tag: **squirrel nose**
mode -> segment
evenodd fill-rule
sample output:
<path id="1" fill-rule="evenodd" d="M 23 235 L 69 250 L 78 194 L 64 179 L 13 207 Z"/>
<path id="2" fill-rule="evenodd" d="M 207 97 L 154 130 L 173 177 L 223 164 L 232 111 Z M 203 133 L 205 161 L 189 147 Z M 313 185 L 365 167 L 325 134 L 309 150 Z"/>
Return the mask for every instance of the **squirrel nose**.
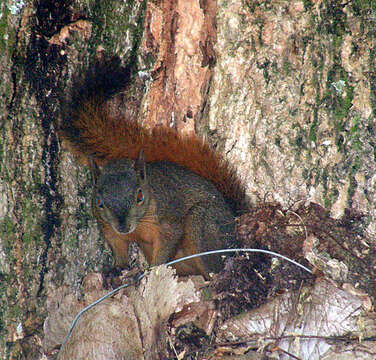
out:
<path id="1" fill-rule="evenodd" d="M 125 221 L 119 221 L 116 227 L 117 232 L 119 232 L 121 234 L 125 234 L 132 233 L 135 229 L 135 227 L 134 227 L 130 224 Z"/>
<path id="2" fill-rule="evenodd" d="M 117 231 L 121 234 L 127 234 L 129 231 L 128 226 L 127 226 L 123 224 L 120 225 L 120 223 L 117 227 Z"/>

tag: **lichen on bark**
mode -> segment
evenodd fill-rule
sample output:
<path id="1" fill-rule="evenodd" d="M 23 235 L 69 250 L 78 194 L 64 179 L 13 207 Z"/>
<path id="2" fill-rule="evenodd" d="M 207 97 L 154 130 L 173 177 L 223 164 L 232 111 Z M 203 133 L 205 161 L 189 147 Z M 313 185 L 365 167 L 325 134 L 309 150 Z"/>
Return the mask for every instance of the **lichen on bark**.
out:
<path id="1" fill-rule="evenodd" d="M 369 66 L 374 63 L 375 45 L 373 39 L 375 28 L 371 7 L 362 2 L 344 4 L 331 1 L 304 2 L 300 1 L 252 2 L 240 1 L 218 2 L 218 40 L 216 45 L 217 61 L 210 95 L 207 122 L 210 130 L 221 129 L 221 136 L 227 139 L 224 148 L 232 162 L 236 164 L 254 202 L 270 193 L 274 199 L 287 206 L 298 200 L 310 200 L 325 206 L 335 218 L 341 216 L 346 206 L 367 213 L 370 233 L 375 234 L 374 220 L 375 170 L 374 107 L 375 87 Z"/>
<path id="2" fill-rule="evenodd" d="M 60 115 L 58 98 L 70 89 L 72 76 L 86 69 L 101 49 L 127 63 L 130 51 L 137 41 L 143 44 L 138 55 L 143 76 L 147 79 L 140 117 L 154 125 L 160 123 L 188 132 L 198 129 L 207 136 L 237 169 L 254 204 L 261 199 L 276 199 L 286 208 L 300 200 L 309 200 L 322 205 L 335 217 L 341 216 L 347 207 L 365 214 L 364 225 L 373 240 L 376 233 L 374 200 L 376 189 L 375 163 L 376 159 L 375 122 L 376 97 L 375 54 L 375 3 L 361 0 L 346 2 L 322 0 L 314 1 L 257 1 L 239 0 L 197 1 L 187 10 L 185 1 L 37 1 L 7 1 L 0 3 L 0 91 L 4 101 L 0 102 L 1 126 L 0 155 L 0 358 L 43 358 L 40 341 L 43 336 L 42 325 L 47 313 L 46 298 L 62 285 L 79 295 L 82 278 L 90 271 L 102 271 L 111 267 L 111 254 L 101 238 L 90 209 L 92 181 L 88 169 L 78 164 L 72 155 L 63 151 L 56 135 L 55 121 Z M 147 22 L 143 27 L 144 10 Z M 216 11 L 216 25 L 212 17 Z"/>
<path id="3" fill-rule="evenodd" d="M 100 44 L 104 44 L 111 53 L 118 51 L 123 55 L 127 53 L 135 38 L 134 34 L 140 31 L 140 23 L 136 20 L 144 6 L 141 1 L 117 7 L 117 2 L 107 2 L 102 7 L 97 3 L 62 1 L 48 1 L 2 2 L 0 6 L 1 54 L 1 96 L 6 101 L 1 101 L 1 131 L 0 186 L 1 190 L 0 233 L 0 308 L 0 358 L 39 358 L 43 355 L 40 344 L 43 324 L 46 313 L 46 293 L 64 284 L 78 292 L 80 283 L 85 274 L 94 270 L 101 271 L 111 265 L 110 253 L 100 236 L 91 212 L 91 176 L 86 168 L 78 166 L 71 155 L 63 152 L 56 131 L 57 120 L 60 115 L 59 100 L 68 88 L 71 74 L 83 68 Z M 95 34 L 87 42 L 89 32 L 87 23 L 94 24 Z M 106 18 L 112 26 L 112 31 L 103 32 Z M 127 25 L 131 36 L 123 37 L 128 33 Z M 71 50 L 67 56 L 67 46 Z"/>

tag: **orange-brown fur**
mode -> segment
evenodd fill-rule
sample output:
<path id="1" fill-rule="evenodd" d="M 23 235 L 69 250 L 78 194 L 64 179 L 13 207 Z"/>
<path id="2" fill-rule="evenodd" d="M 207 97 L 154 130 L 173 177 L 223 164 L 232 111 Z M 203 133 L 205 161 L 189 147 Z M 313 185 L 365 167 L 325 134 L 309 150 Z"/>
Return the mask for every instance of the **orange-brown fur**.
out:
<path id="1" fill-rule="evenodd" d="M 136 122 L 125 119 L 120 119 L 109 116 L 100 102 L 89 100 L 81 104 L 75 118 L 71 119 L 73 127 L 79 131 L 79 137 L 73 141 L 73 148 L 76 153 L 92 156 L 103 163 L 108 160 L 124 158 L 136 159 L 141 149 L 145 152 L 146 161 L 151 162 L 164 160 L 176 163 L 187 168 L 212 182 L 224 196 L 235 203 L 240 203 L 243 198 L 243 193 L 238 180 L 232 167 L 201 138 L 196 135 L 187 136 L 176 133 L 174 129 L 162 127 L 157 127 L 152 130 L 146 129 Z M 69 134 L 63 132 L 63 136 L 69 139 Z"/>
<path id="2" fill-rule="evenodd" d="M 138 225 L 136 229 L 133 233 L 122 235 L 115 232 L 109 224 L 103 221 L 98 217 L 101 224 L 103 234 L 109 243 L 114 255 L 116 266 L 123 267 L 127 264 L 128 252 L 128 247 L 130 242 L 137 242 L 146 258 L 149 264 L 154 264 L 160 251 L 164 246 L 164 242 L 167 241 L 166 234 L 166 224 L 162 230 L 161 224 L 158 223 L 155 216 L 155 207 L 153 203 L 148 211 Z M 187 275 L 195 273 L 199 273 L 207 276 L 200 258 L 197 258 L 183 263 L 179 263 L 174 266 L 180 275 Z M 198 252 L 193 243 L 190 239 L 187 233 L 179 245 L 176 252 L 175 256 L 172 260 L 193 254 Z"/>
<path id="3" fill-rule="evenodd" d="M 107 67 L 100 63 L 94 66 L 87 79 L 81 80 L 73 87 L 71 99 L 65 107 L 65 114 L 60 127 L 60 135 L 71 151 L 76 154 L 83 163 L 91 165 L 93 160 L 99 165 L 105 165 L 108 161 L 125 158 L 136 159 L 142 149 L 147 162 L 162 161 L 168 161 L 182 166 L 213 183 L 222 194 L 234 205 L 241 204 L 244 196 L 238 180 L 231 166 L 201 138 L 194 135 L 180 135 L 174 129 L 163 127 L 157 127 L 151 130 L 144 127 L 132 119 L 110 116 L 105 103 L 111 93 L 111 88 L 118 79 L 122 79 L 115 89 L 126 88 L 130 83 L 130 69 L 121 69 L 118 62 L 114 61 Z M 119 234 L 107 223 L 96 214 L 102 229 L 103 234 L 113 251 L 116 265 L 124 267 L 127 262 L 129 242 L 136 241 L 143 251 L 149 263 L 153 264 L 162 262 L 158 257 L 163 252 L 170 241 L 175 235 L 171 224 L 159 222 L 156 212 L 155 204 L 151 204 L 147 212 L 138 224 L 134 232 L 130 234 Z M 183 223 L 184 233 L 176 247 L 171 253 L 172 259 L 197 253 L 199 244 L 194 243 L 192 232 L 197 225 L 188 221 Z M 201 258 L 175 265 L 179 274 L 188 274 L 199 273 L 207 275 Z"/>

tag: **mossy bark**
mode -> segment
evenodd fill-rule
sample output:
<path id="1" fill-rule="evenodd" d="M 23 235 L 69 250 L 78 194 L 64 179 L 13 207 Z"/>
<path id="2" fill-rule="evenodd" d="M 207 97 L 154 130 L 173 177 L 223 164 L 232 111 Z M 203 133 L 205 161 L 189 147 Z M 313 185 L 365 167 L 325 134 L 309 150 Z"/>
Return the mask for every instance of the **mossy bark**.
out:
<path id="1" fill-rule="evenodd" d="M 70 154 L 62 151 L 56 131 L 57 120 L 60 116 L 59 99 L 69 87 L 70 75 L 90 62 L 100 44 L 110 53 L 118 53 L 126 62 L 126 56 L 140 30 L 138 20 L 144 7 L 140 2 L 131 3 L 105 2 L 101 5 L 95 2 L 53 1 L 34 1 L 23 2 L 5 1 L 0 4 L 1 72 L 1 109 L 0 244 L 0 359 L 34 359 L 42 357 L 43 322 L 47 314 L 46 305 L 47 293 L 64 284 L 77 291 L 84 275 L 93 271 L 100 271 L 111 266 L 111 254 L 101 239 L 91 212 L 91 197 L 92 185 L 90 173 L 87 169 L 78 165 Z M 69 38 L 65 37 L 64 29 L 68 30 Z"/>
<path id="2" fill-rule="evenodd" d="M 62 150 L 56 132 L 56 122 L 60 115 L 59 100 L 69 87 L 71 76 L 88 66 L 101 48 L 110 55 L 118 55 L 125 64 L 136 42 L 143 42 L 139 54 L 140 69 L 146 78 L 154 77 L 143 100 L 141 116 L 153 124 L 158 121 L 183 131 L 197 130 L 207 135 L 239 170 L 253 204 L 269 195 L 286 206 L 303 199 L 318 202 L 336 216 L 342 215 L 346 207 L 365 213 L 365 226 L 370 235 L 375 235 L 376 156 L 375 123 L 376 95 L 375 57 L 376 6 L 374 1 L 285 1 L 218 0 L 216 9 L 214 1 L 194 1 L 194 8 L 200 19 L 200 32 L 181 30 L 191 26 L 191 14 L 182 1 L 39 1 L 4 1 L 0 5 L 0 89 L 1 93 L 0 198 L 0 357 L 6 359 L 42 358 L 43 323 L 47 313 L 46 295 L 64 284 L 79 294 L 81 280 L 88 272 L 107 270 L 111 265 L 111 254 L 100 237 L 90 209 L 92 181 L 88 169 L 77 164 L 71 154 Z M 162 101 L 156 100 L 163 93 Z"/>
<path id="3" fill-rule="evenodd" d="M 320 204 L 330 211 L 332 216 L 340 217 L 346 208 L 352 208 L 367 214 L 368 231 L 376 235 L 374 208 L 375 186 L 375 78 L 374 74 L 375 58 L 375 2 L 355 1 L 344 3 L 337 1 L 239 1 L 218 1 L 218 40 L 216 46 L 217 62 L 208 103 L 207 131 L 222 129 L 227 139 L 224 147 L 233 163 L 238 164 L 239 172 L 247 184 L 251 198 L 256 202 L 267 195 L 287 206 L 299 200 L 310 200 Z"/>

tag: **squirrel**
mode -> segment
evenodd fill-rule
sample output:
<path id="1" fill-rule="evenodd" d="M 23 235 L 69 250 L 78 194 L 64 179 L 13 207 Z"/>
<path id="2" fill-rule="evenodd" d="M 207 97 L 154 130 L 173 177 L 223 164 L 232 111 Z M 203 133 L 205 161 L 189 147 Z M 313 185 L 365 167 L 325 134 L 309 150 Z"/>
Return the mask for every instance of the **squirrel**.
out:
<path id="1" fill-rule="evenodd" d="M 59 128 L 60 134 L 69 149 L 91 166 L 95 180 L 93 207 L 102 233 L 112 250 L 116 266 L 123 268 L 127 265 L 129 243 L 135 241 L 141 249 L 150 265 L 158 265 L 177 258 L 205 251 L 236 246 L 235 225 L 235 204 L 240 204 L 243 198 L 243 192 L 232 167 L 206 142 L 196 135 L 183 135 L 170 128 L 158 127 L 151 130 L 145 128 L 134 119 L 112 116 L 104 103 L 113 95 L 128 88 L 132 81 L 131 66 L 121 67 L 119 59 L 114 58 L 109 61 L 98 61 L 83 79 L 78 80 L 69 99 L 65 102 L 63 118 Z M 210 272 L 219 272 L 224 264 L 220 255 L 201 257 L 174 265 L 178 275 L 200 274 L 207 278 Z"/>

